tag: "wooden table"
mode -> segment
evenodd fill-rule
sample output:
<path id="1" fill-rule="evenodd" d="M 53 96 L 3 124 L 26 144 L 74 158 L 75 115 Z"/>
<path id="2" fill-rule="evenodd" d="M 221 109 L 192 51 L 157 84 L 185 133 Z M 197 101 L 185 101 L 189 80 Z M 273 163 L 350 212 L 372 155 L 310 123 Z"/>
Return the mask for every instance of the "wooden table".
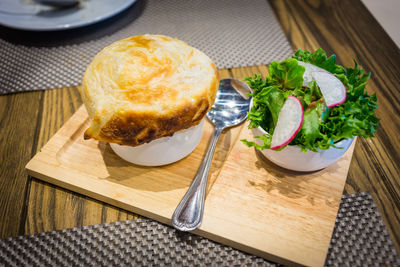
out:
<path id="1" fill-rule="evenodd" d="M 370 192 L 382 215 L 398 251 L 400 251 L 400 137 L 400 118 L 399 114 L 400 104 L 400 51 L 394 43 L 361 2 L 357 0 L 335 1 L 292 1 L 270 0 L 272 5 L 281 24 L 294 50 L 300 48 L 311 50 L 321 47 L 329 53 L 336 53 L 339 63 L 350 66 L 354 57 L 373 76 L 366 89 L 371 93 L 376 91 L 379 107 L 376 115 L 382 119 L 376 137 L 368 140 L 363 138 L 358 139 L 348 175 L 344 193 Z M 137 215 L 43 182 L 27 176 L 24 166 L 76 110 L 82 103 L 76 86 L 57 89 L 0 96 L 0 238 L 81 226 L 137 218 Z M 257 73 L 266 74 L 266 66 L 251 67 L 219 70 L 221 77 L 235 77 L 240 78 Z"/>

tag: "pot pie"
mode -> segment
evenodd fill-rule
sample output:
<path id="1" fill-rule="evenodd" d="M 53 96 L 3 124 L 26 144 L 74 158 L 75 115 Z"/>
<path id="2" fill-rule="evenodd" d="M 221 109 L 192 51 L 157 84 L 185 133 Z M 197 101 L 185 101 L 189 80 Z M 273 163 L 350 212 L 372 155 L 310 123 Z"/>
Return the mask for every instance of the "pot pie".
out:
<path id="1" fill-rule="evenodd" d="M 212 61 L 202 52 L 177 39 L 160 35 L 147 35 L 135 36 L 118 41 L 106 47 L 94 57 L 84 73 L 81 95 L 91 120 L 91 124 L 84 134 L 85 139 L 93 138 L 102 141 L 131 146 L 137 146 L 162 137 L 170 136 L 177 132 L 199 124 L 214 102 L 218 88 L 219 80 L 216 68 Z"/>

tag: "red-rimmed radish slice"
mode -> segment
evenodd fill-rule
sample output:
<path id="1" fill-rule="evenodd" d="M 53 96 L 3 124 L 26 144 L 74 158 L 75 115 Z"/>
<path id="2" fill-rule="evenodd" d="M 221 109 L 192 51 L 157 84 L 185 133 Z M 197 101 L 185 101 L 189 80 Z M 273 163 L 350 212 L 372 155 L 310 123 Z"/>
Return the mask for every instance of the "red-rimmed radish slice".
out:
<path id="1" fill-rule="evenodd" d="M 303 75 L 303 87 L 307 87 L 308 83 L 309 83 L 313 80 L 314 80 L 312 76 L 312 72 L 316 71 L 320 71 L 330 73 L 325 70 L 319 67 L 312 64 L 300 61 L 298 61 L 298 64 L 304 67 L 305 67 L 305 71 Z"/>
<path id="2" fill-rule="evenodd" d="M 346 99 L 346 88 L 344 85 L 337 77 L 330 73 L 325 71 L 313 71 L 311 74 L 314 79 L 318 85 L 324 98 L 326 104 L 329 108 L 343 103 Z"/>
<path id="3" fill-rule="evenodd" d="M 277 149 L 286 145 L 294 138 L 300 129 L 303 121 L 303 110 L 302 105 L 299 99 L 293 96 L 289 96 L 286 100 L 280 112 L 278 117 L 277 124 L 274 131 L 271 142 L 271 149 Z"/>

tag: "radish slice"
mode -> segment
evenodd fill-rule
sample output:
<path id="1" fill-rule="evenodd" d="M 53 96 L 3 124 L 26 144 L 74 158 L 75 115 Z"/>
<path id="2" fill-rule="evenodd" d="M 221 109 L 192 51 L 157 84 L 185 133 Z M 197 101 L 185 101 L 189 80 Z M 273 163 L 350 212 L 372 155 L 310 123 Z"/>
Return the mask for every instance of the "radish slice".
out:
<path id="1" fill-rule="evenodd" d="M 280 112 L 278 117 L 277 124 L 274 131 L 271 142 L 271 149 L 277 149 L 286 145 L 294 138 L 300 129 L 303 121 L 303 108 L 301 103 L 299 99 L 293 96 L 289 96 L 286 100 Z"/>
<path id="2" fill-rule="evenodd" d="M 325 100 L 325 102 L 329 108 L 343 103 L 346 99 L 346 89 L 342 82 L 335 76 L 331 73 L 319 67 L 309 63 L 301 62 L 303 61 L 298 61 L 298 64 L 305 67 L 305 71 L 303 75 L 303 87 L 308 85 L 312 80 L 315 80 L 320 88 L 322 94 Z"/>
<path id="3" fill-rule="evenodd" d="M 343 103 L 346 99 L 346 88 L 343 84 L 337 77 L 330 73 L 325 71 L 314 71 L 310 73 L 318 85 L 324 98 L 326 104 L 329 108 Z"/>
<path id="4" fill-rule="evenodd" d="M 312 72 L 317 71 L 319 71 L 328 73 L 330 73 L 325 70 L 319 67 L 309 63 L 301 62 L 303 61 L 298 61 L 298 64 L 304 67 L 305 67 L 305 71 L 303 75 L 303 86 L 307 86 L 313 80 Z"/>

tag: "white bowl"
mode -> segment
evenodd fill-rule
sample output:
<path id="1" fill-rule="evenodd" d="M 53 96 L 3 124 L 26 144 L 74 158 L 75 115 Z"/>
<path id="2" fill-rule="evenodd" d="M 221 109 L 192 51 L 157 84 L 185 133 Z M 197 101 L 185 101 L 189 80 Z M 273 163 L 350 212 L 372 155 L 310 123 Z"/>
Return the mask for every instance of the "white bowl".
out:
<path id="1" fill-rule="evenodd" d="M 283 150 L 279 151 L 269 149 L 265 149 L 261 151 L 264 156 L 272 162 L 281 167 L 291 170 L 305 172 L 310 171 L 314 171 L 319 170 L 325 168 L 334 163 L 345 153 L 353 142 L 353 138 L 349 139 L 344 139 L 334 144 L 336 147 L 340 147 L 341 149 L 332 147 L 326 150 L 317 150 L 320 152 L 307 151 L 307 153 L 302 152 L 300 146 L 295 146 L 287 145 Z M 266 133 L 266 131 L 260 127 L 252 129 L 252 131 L 254 136 L 260 136 Z M 255 137 L 255 142 L 258 144 L 263 144 L 263 141 Z"/>
<path id="2" fill-rule="evenodd" d="M 118 156 L 127 161 L 138 165 L 149 166 L 159 166 L 169 164 L 177 161 L 187 156 L 196 148 L 200 141 L 203 133 L 202 129 L 204 122 L 204 118 L 200 123 L 200 124 L 176 133 L 172 136 L 159 138 L 148 143 L 133 147 L 110 143 L 111 147 Z"/>

